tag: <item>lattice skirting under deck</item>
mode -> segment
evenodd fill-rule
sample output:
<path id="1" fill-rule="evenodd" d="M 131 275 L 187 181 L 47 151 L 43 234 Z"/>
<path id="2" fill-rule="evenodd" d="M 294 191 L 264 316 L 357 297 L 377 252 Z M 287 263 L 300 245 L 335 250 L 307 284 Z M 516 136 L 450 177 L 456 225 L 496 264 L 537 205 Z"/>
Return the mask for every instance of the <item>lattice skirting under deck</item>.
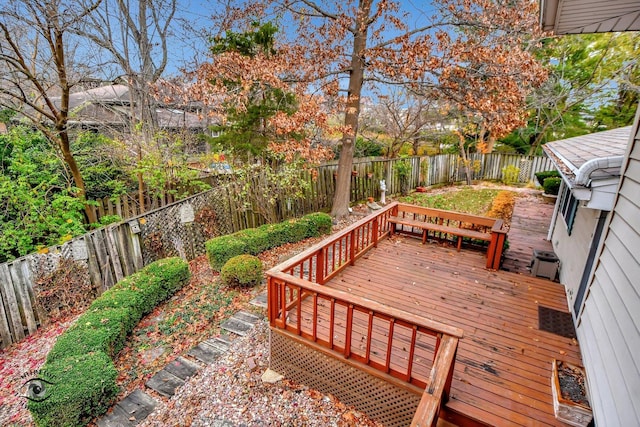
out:
<path id="1" fill-rule="evenodd" d="M 410 425 L 421 397 L 420 393 L 393 384 L 303 344 L 275 329 L 272 329 L 270 351 L 271 369 L 283 375 L 287 378 L 322 392 L 334 395 L 342 402 L 352 406 L 388 427 L 405 427 Z"/>

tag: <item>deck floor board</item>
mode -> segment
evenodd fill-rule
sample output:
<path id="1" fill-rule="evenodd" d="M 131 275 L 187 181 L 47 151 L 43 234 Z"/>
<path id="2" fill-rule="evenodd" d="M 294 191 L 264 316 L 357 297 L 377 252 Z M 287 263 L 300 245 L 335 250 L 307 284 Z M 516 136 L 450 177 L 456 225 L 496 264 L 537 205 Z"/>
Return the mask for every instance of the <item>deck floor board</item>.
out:
<path id="1" fill-rule="evenodd" d="M 457 253 L 455 248 L 434 244 L 422 245 L 419 239 L 408 237 L 396 237 L 381 241 L 379 245 L 331 280 L 325 285 L 463 329 L 465 336 L 460 342 L 451 393 L 450 407 L 473 417 L 504 425 L 563 425 L 554 419 L 550 385 L 551 363 L 554 358 L 561 358 L 570 362 L 581 364 L 579 347 L 576 341 L 543 331 L 538 329 L 538 304 L 568 312 L 563 286 L 548 280 L 505 271 L 489 271 L 484 268 L 484 256 L 481 252 L 466 250 Z M 386 330 L 380 325 L 374 325 L 375 334 L 382 334 L 371 347 L 378 349 L 386 338 Z M 362 331 L 366 331 L 366 321 L 363 317 L 355 329 L 352 341 L 356 346 Z M 425 378 L 430 361 L 424 367 L 418 368 L 419 376 Z M 310 320 L 304 330 L 311 330 L 310 316 L 302 315 Z M 404 361 L 394 361 L 394 365 L 405 365 Z M 428 353 L 432 357 L 432 347 Z"/>

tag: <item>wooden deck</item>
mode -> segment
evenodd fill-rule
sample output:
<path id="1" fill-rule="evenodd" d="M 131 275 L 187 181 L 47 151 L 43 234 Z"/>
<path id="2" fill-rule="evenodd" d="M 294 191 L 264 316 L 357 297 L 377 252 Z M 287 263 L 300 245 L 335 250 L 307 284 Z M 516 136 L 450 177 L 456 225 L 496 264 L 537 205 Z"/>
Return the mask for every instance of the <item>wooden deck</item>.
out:
<path id="1" fill-rule="evenodd" d="M 508 235 L 509 247 L 505 253 L 505 258 L 501 268 L 504 270 L 526 274 L 530 274 L 530 264 L 533 257 L 533 249 L 548 251 L 553 251 L 552 243 L 546 239 L 554 208 L 554 204 L 543 202 L 541 196 L 530 196 L 517 198 Z"/>
<path id="2" fill-rule="evenodd" d="M 347 341 L 351 343 L 349 352 L 371 360 L 370 366 L 377 364 L 397 372 L 410 371 L 411 382 L 420 386 L 428 377 L 437 343 L 421 337 L 411 343 L 411 328 L 390 328 L 383 318 L 372 317 L 376 312 L 407 313 L 465 331 L 459 342 L 449 397 L 441 416 L 459 425 L 475 422 L 498 426 L 537 425 L 564 425 L 554 418 L 550 381 L 552 360 L 557 358 L 581 365 L 579 345 L 576 341 L 538 329 L 538 305 L 568 312 L 564 287 L 551 281 L 516 272 L 486 270 L 486 255 L 480 251 L 465 249 L 458 253 L 453 246 L 433 243 L 421 244 L 421 239 L 405 236 L 386 238 L 384 234 L 373 246 L 369 239 L 388 228 L 382 216 L 379 222 L 361 243 L 355 231 L 337 237 L 329 245 L 334 253 L 339 253 L 341 267 L 336 269 L 334 260 L 327 262 L 330 252 L 326 243 L 323 249 L 311 249 L 284 269 L 294 276 L 273 273 L 270 315 L 272 324 L 313 339 L 331 341 L 330 346 L 344 348 Z M 510 240 L 512 253 L 525 254 L 537 246 L 546 227 L 540 227 L 535 234 L 527 223 L 514 218 Z M 366 309 L 354 310 L 349 316 L 345 305 L 330 305 L 336 298 L 351 299 Z M 286 295 L 290 295 L 285 315 L 275 307 L 282 307 Z M 311 285 L 305 279 L 315 282 L 314 277 L 328 278 L 320 281 L 323 286 Z M 322 297 L 321 288 L 341 293 Z M 394 350 L 385 352 L 386 345 L 393 345 Z M 289 288 L 282 287 L 281 283 L 290 283 Z M 529 204 L 524 211 L 534 209 Z M 363 224 L 353 230 L 363 230 Z"/>
<path id="3" fill-rule="evenodd" d="M 383 241 L 326 285 L 412 313 L 463 329 L 464 337 L 460 340 L 448 408 L 461 414 L 496 426 L 519 425 L 564 425 L 555 420 L 551 397 L 550 377 L 552 359 L 557 358 L 581 364 L 579 348 L 576 341 L 547 332 L 538 330 L 538 305 L 568 312 L 563 286 L 547 280 L 510 272 L 485 270 L 483 253 L 473 251 L 461 251 L 432 244 L 422 245 L 418 239 L 400 237 Z"/>

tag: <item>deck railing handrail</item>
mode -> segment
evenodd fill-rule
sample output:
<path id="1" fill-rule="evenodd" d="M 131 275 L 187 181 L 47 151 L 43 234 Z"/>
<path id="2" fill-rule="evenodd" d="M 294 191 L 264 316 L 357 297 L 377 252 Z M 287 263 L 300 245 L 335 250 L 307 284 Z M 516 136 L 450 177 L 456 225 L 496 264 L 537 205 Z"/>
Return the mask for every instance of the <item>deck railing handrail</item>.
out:
<path id="1" fill-rule="evenodd" d="M 444 336 L 441 344 L 436 355 L 427 386 L 424 391 L 417 409 L 412 421 L 411 427 L 419 427 L 436 426 L 443 399 L 446 400 L 452 379 L 453 367 L 455 360 L 459 338 L 448 336 Z"/>
<path id="2" fill-rule="evenodd" d="M 269 278 L 289 283 L 307 291 L 312 294 L 317 294 L 322 297 L 338 300 L 356 308 L 360 308 L 367 311 L 384 314 L 391 318 L 409 324 L 411 324 L 438 334 L 448 335 L 452 337 L 459 338 L 463 338 L 463 330 L 452 326 L 385 305 L 369 299 L 354 295 L 348 293 L 340 290 L 324 286 L 278 271 L 269 270 Z M 272 320 L 272 313 L 269 314 L 270 321 Z M 301 299 L 305 297 L 301 293 Z M 273 315 L 277 317 L 277 313 L 273 313 Z M 275 322 L 278 318 L 274 317 Z"/>
<path id="3" fill-rule="evenodd" d="M 375 370 L 423 388 L 438 403 L 422 410 L 420 419 L 436 419 L 442 401 L 448 393 L 455 361 L 455 349 L 463 333 L 461 329 L 379 303 L 369 299 L 323 285 L 345 267 L 352 264 L 368 250 L 389 234 L 388 218 L 399 204 L 394 201 L 376 213 L 361 220 L 267 272 L 268 284 L 268 314 L 271 327 L 289 332 L 328 349 L 337 357 L 354 360 L 369 366 Z M 434 350 L 430 376 L 416 374 L 414 360 L 421 360 L 415 355 L 427 352 L 431 358 L 430 350 L 425 350 L 425 345 Z M 392 362 L 392 355 L 403 351 L 407 361 L 401 366 Z M 373 336 L 376 329 L 386 328 L 381 341 L 379 334 L 375 343 Z M 336 320 L 339 315 L 343 322 L 341 334 L 337 332 Z M 356 318 L 360 319 L 359 330 L 354 329 Z M 372 350 L 373 345 L 383 349 L 377 353 Z M 324 312 L 324 317 L 320 326 L 320 311 Z M 424 339 L 434 340 L 432 347 Z M 456 344 L 451 353 L 452 342 Z M 351 342 L 357 342 L 357 348 Z"/>

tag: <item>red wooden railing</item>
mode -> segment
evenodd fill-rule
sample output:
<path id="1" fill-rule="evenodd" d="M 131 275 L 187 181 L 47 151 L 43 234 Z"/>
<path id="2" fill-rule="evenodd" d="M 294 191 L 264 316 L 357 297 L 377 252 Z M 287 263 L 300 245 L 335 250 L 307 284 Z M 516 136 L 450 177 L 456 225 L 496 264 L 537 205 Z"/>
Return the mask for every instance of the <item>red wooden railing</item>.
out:
<path id="1" fill-rule="evenodd" d="M 326 348 L 335 356 L 360 362 L 364 368 L 382 372 L 425 389 L 433 408 L 421 412 L 420 419 L 436 419 L 442 399 L 447 395 L 452 376 L 458 339 L 463 336 L 460 329 L 381 304 L 375 301 L 322 285 L 353 263 L 389 233 L 387 221 L 397 204 L 393 203 L 377 213 L 362 220 L 293 258 L 267 272 L 268 284 L 268 314 L 271 327 L 283 330 Z"/>

